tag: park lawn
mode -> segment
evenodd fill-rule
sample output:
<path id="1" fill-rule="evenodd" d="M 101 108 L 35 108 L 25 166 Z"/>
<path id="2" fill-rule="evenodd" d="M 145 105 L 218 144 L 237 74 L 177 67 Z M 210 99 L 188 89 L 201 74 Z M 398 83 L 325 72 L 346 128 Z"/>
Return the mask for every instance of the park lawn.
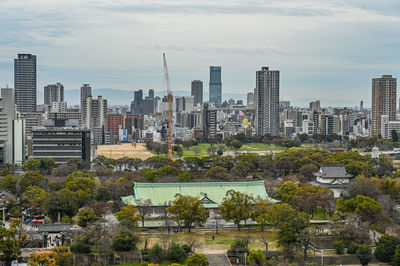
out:
<path id="1" fill-rule="evenodd" d="M 312 219 L 315 220 L 330 220 L 330 217 L 328 212 L 325 213 L 321 210 L 315 210 Z"/>
<path id="2" fill-rule="evenodd" d="M 194 249 L 223 250 L 228 250 L 232 242 L 236 239 L 240 237 L 250 236 L 251 240 L 249 247 L 252 249 L 265 249 L 265 247 L 261 240 L 261 236 L 264 235 L 265 239 L 268 241 L 270 250 L 277 250 L 276 234 L 277 230 L 265 230 L 265 232 L 261 232 L 258 230 L 226 230 L 220 231 L 217 235 L 214 230 L 211 231 L 195 231 L 190 233 L 186 232 L 182 232 L 178 234 L 171 233 L 170 235 L 150 234 L 141 234 L 139 237 L 141 240 L 138 247 L 143 250 L 146 237 L 148 240 L 148 247 L 150 247 L 157 243 L 161 244 L 165 240 L 170 240 L 184 244 L 191 240 L 195 240 Z M 213 235 L 215 235 L 215 239 L 211 240 Z"/>

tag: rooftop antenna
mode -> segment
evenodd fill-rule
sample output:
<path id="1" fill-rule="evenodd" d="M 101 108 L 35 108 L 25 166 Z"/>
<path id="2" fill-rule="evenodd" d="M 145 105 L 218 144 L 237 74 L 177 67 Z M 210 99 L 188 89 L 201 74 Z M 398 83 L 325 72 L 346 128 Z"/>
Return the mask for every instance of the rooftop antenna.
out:
<path id="1" fill-rule="evenodd" d="M 6 88 L 8 89 L 9 88 L 7 78 L 7 74 L 6 76 Z"/>

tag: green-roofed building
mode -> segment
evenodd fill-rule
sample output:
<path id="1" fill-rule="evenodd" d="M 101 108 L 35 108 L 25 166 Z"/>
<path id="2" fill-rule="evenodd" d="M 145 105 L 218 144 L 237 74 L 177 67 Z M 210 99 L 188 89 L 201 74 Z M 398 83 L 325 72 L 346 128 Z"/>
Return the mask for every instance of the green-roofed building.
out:
<path id="1" fill-rule="evenodd" d="M 141 183 L 135 182 L 134 187 L 134 194 L 126 197 L 122 197 L 122 200 L 125 204 L 130 205 L 140 206 L 143 201 L 150 200 L 153 207 L 153 212 L 152 216 L 157 216 L 165 212 L 165 208 L 169 206 L 174 199 L 176 194 L 188 195 L 197 197 L 202 201 L 204 206 L 212 213 L 217 209 L 225 196 L 227 191 L 232 190 L 248 194 L 255 198 L 260 197 L 268 200 L 272 202 L 279 202 L 271 198 L 268 195 L 265 188 L 264 181 L 246 181 L 244 182 L 198 182 L 176 183 Z"/>

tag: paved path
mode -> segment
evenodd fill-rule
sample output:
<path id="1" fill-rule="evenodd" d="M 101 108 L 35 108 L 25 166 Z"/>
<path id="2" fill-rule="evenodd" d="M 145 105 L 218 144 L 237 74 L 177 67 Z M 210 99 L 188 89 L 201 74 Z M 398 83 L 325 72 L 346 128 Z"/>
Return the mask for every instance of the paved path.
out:
<path id="1" fill-rule="evenodd" d="M 212 266 L 231 266 L 231 265 L 228 259 L 225 254 L 205 254 L 209 262 L 209 265 Z"/>

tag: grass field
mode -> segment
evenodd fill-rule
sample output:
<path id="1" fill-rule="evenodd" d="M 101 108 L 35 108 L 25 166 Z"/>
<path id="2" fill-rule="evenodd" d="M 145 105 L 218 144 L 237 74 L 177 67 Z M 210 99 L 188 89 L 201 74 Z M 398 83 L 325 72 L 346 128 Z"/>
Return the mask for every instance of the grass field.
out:
<path id="1" fill-rule="evenodd" d="M 282 151 L 287 150 L 287 148 L 273 144 L 255 143 L 245 143 L 247 144 L 243 144 L 239 151 L 244 152 L 253 152 L 274 151 Z M 210 144 L 206 143 L 199 143 L 198 145 L 190 147 L 189 149 L 182 147 L 183 149 L 183 157 L 187 157 L 194 156 L 196 155 L 194 151 L 194 150 L 196 146 L 199 150 L 198 156 L 205 156 L 209 155 L 207 151 L 207 150 L 210 146 Z M 314 147 L 314 144 L 302 144 L 300 148 L 310 148 Z M 178 159 L 178 156 L 174 151 L 174 157 Z M 228 149 L 227 152 L 234 152 L 234 150 Z M 155 155 L 157 155 L 154 151 L 150 151 Z M 161 155 L 159 156 L 166 157 L 166 155 Z M 215 145 L 218 146 L 218 144 Z"/>

